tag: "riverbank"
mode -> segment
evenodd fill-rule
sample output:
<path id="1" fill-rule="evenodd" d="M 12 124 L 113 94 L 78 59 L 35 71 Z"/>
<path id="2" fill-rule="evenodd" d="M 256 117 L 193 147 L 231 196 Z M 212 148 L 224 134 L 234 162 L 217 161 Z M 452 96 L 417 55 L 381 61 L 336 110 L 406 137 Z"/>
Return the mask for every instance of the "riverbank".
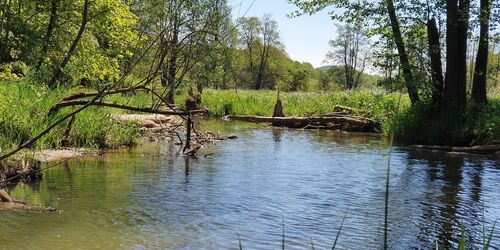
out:
<path id="1" fill-rule="evenodd" d="M 355 108 L 353 115 L 362 115 L 367 114 L 377 121 L 382 122 L 386 120 L 397 111 L 399 102 L 399 110 L 407 109 L 410 105 L 409 99 L 404 95 L 397 93 L 370 92 L 365 90 L 360 91 L 330 92 L 280 92 L 279 97 L 283 104 L 283 110 L 286 116 L 298 116 L 325 115 L 333 112 L 336 105 L 345 106 Z M 208 89 L 203 91 L 202 100 L 202 105 L 206 107 L 211 115 L 219 117 L 230 115 L 241 115 L 272 116 L 278 92 L 270 90 L 263 90 L 259 91 L 251 90 L 216 90 Z"/>
<path id="2" fill-rule="evenodd" d="M 336 105 L 346 106 L 354 108 L 351 115 L 368 117 L 383 125 L 380 130 L 384 135 L 394 134 L 398 141 L 410 144 L 420 144 L 466 146 L 485 144 L 489 141 L 500 139 L 500 96 L 492 94 L 488 105 L 484 107 L 468 106 L 464 112 L 445 116 L 437 116 L 437 112 L 428 105 L 411 106 L 407 95 L 380 91 L 357 90 L 341 92 L 281 92 L 280 97 L 285 115 L 302 117 L 321 116 L 333 112 Z M 61 116 L 61 112 L 48 116 L 49 109 L 64 97 L 77 92 L 87 92 L 92 90 L 79 88 L 60 88 L 49 90 L 41 85 L 24 81 L 18 82 L 3 82 L 0 86 L 0 133 L 0 146 L 4 152 L 15 147 L 38 133 Z M 68 122 L 62 123 L 34 145 L 32 149 L 56 149 L 62 146 L 76 148 L 108 149 L 135 146 L 144 131 L 156 129 L 144 128 L 112 118 L 128 111 L 104 107 L 90 107 L 77 115 L 68 134 L 67 132 Z M 207 108 L 210 115 L 214 117 L 221 117 L 228 115 L 272 116 L 278 92 L 270 90 L 221 90 L 207 89 L 203 92 L 201 105 Z M 143 92 L 113 95 L 105 98 L 107 102 L 125 103 L 139 107 L 151 107 L 151 96 Z M 181 110 L 185 105 L 186 95 L 180 90 L 175 97 L 176 103 Z"/>
<path id="3" fill-rule="evenodd" d="M 48 115 L 50 108 L 68 94 L 76 92 L 77 89 L 58 88 L 49 90 L 43 86 L 21 82 L 11 83 L 5 82 L 0 85 L 0 134 L 0 146 L 4 152 L 16 147 L 42 131 L 51 124 L 62 117 L 62 112 Z M 33 149 L 51 149 L 61 147 L 64 139 L 64 147 L 81 148 L 112 148 L 135 145 L 139 136 L 139 131 L 135 126 L 121 123 L 110 118 L 113 111 L 109 109 L 96 107 L 90 107 L 76 115 L 69 132 L 67 130 L 69 122 L 64 122 L 57 126 L 32 146 Z"/>

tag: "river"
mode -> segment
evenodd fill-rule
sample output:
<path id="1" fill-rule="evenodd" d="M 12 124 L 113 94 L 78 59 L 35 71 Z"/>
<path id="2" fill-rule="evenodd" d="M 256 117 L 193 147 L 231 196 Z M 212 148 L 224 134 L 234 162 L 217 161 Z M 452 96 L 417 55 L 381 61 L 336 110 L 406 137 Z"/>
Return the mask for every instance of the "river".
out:
<path id="1" fill-rule="evenodd" d="M 14 198 L 27 201 L 31 204 L 58 207 L 63 213 L 1 212 L 0 223 L 0 249 L 238 249 L 240 241 L 244 249 L 280 249 L 284 230 L 286 249 L 312 249 L 312 241 L 316 249 L 331 249 L 344 215 L 345 219 L 337 244 L 337 249 L 379 249 L 383 246 L 384 230 L 384 202 L 386 174 L 389 148 L 387 139 L 379 136 L 330 132 L 326 131 L 276 129 L 249 124 L 211 120 L 203 122 L 202 127 L 225 135 L 234 134 L 238 136 L 237 140 L 224 141 L 203 150 L 198 158 L 188 160 L 176 154 L 178 147 L 171 141 L 152 142 L 134 149 L 74 159 L 63 165 L 46 170 L 42 181 L 28 185 L 19 183 L 10 193 Z M 489 232 L 495 220 L 500 218 L 500 161 L 482 157 L 418 151 L 397 147 L 392 150 L 388 217 L 389 227 L 388 241 L 390 249 L 433 248 L 437 239 L 449 246 L 457 246 L 462 225 L 468 242 L 476 249 L 482 241 L 483 223 Z M 492 246 L 500 249 L 500 230 L 494 230 Z"/>

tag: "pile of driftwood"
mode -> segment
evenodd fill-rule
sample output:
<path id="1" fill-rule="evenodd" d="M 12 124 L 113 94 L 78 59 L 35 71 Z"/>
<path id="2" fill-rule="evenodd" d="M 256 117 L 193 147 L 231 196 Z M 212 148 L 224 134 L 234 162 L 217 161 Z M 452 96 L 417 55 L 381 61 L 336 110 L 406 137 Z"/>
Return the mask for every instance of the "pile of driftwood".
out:
<path id="1" fill-rule="evenodd" d="M 334 112 L 319 116 L 291 117 L 286 117 L 283 112 L 281 102 L 279 98 L 275 106 L 274 114 L 272 117 L 256 116 L 249 116 L 233 115 L 225 116 L 224 119 L 229 120 L 234 120 L 258 123 L 270 123 L 274 126 L 293 128 L 310 129 L 321 129 L 356 132 L 367 132 L 380 133 L 381 125 L 380 123 L 369 117 L 369 113 L 352 108 L 338 105 L 334 107 Z M 355 113 L 364 115 L 362 116 L 352 115 Z"/>

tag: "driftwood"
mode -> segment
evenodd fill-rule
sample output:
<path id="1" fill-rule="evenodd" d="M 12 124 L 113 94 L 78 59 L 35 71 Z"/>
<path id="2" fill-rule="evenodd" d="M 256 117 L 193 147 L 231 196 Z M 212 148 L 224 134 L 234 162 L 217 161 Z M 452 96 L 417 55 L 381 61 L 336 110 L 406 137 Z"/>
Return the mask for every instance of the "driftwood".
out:
<path id="1" fill-rule="evenodd" d="M 292 128 L 298 128 L 331 129 L 337 129 L 345 131 L 364 132 L 379 132 L 380 124 L 372 119 L 342 115 L 331 116 L 327 117 L 273 117 L 251 116 L 246 116 L 230 115 L 225 117 L 225 119 L 259 123 L 271 123 L 276 126 L 282 126 Z"/>
<path id="2" fill-rule="evenodd" d="M 363 115 L 371 117 L 371 113 L 360 109 L 350 107 L 339 105 L 335 105 L 334 108 L 334 112 L 338 112 L 346 114 L 363 114 Z"/>
<path id="3" fill-rule="evenodd" d="M 2 189 L 0 189 L 0 202 L 18 203 L 19 204 L 26 204 L 26 202 L 16 200 L 11 197 L 6 190 Z"/>
<path id="4" fill-rule="evenodd" d="M 12 202 L 15 200 L 13 199 L 12 199 L 8 193 L 4 189 L 0 189 L 0 201 L 3 202 Z"/>
<path id="5" fill-rule="evenodd" d="M 62 212 L 56 208 L 48 207 L 30 206 L 22 203 L 12 202 L 0 202 L 0 212 L 3 211 L 16 211 L 37 212 Z"/>
<path id="6" fill-rule="evenodd" d="M 448 151 L 479 154 L 495 154 L 499 152 L 500 152 L 500 144 L 494 144 L 492 145 L 480 145 L 469 147 L 444 146 L 434 145 L 414 145 L 408 146 L 411 148 L 427 150 Z"/>

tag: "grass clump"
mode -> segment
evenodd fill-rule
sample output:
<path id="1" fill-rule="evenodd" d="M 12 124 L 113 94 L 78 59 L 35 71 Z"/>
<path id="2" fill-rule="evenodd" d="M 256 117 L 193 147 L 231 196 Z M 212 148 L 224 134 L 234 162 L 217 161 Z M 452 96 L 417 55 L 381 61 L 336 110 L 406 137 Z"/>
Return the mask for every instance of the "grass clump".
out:
<path id="1" fill-rule="evenodd" d="M 68 110 L 63 110 L 49 117 L 48 110 L 62 98 L 76 91 L 66 88 L 48 89 L 39 84 L 31 83 L 27 81 L 18 81 L 14 82 L 4 81 L 0 83 L 0 146 L 4 152 L 14 148 L 36 135 L 65 114 Z M 98 107 L 90 107 L 77 115 L 68 138 L 70 147 L 104 148 L 134 145 L 139 135 L 138 130 L 132 126 L 123 125 L 110 119 L 110 109 Z M 68 120 L 56 127 L 34 144 L 33 148 L 55 148 L 60 146 Z"/>

